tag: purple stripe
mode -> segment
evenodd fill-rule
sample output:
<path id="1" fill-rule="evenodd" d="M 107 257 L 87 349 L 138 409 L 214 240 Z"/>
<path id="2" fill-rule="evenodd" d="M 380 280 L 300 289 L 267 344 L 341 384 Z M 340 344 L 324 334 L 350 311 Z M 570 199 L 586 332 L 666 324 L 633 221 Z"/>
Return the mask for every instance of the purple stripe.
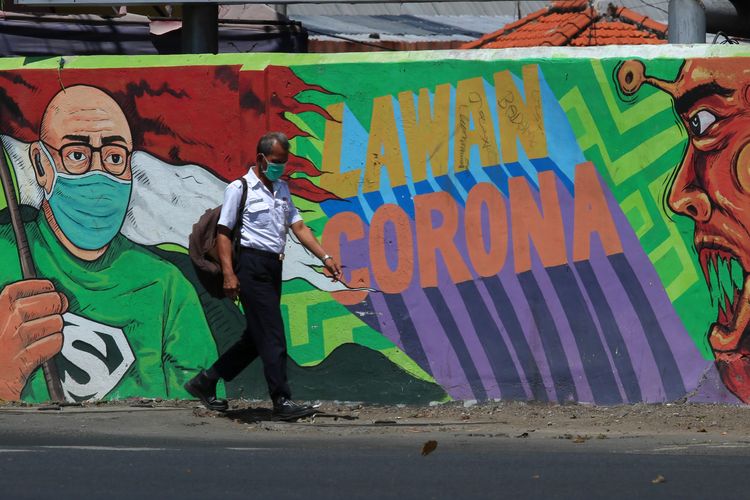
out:
<path id="1" fill-rule="evenodd" d="M 427 297 L 422 289 L 415 285 L 413 285 L 403 293 L 406 304 L 412 312 L 412 319 L 432 368 L 433 375 L 452 397 L 460 399 L 473 399 L 471 388 L 464 371 L 454 350 Z"/>
<path id="2" fill-rule="evenodd" d="M 663 402 L 666 397 L 660 373 L 639 317 L 628 297 L 617 275 L 609 262 L 596 259 L 591 261 L 592 267 L 613 312 L 615 319 L 623 334 L 623 338 L 633 363 L 633 367 L 638 379 L 644 402 Z"/>
<path id="3" fill-rule="evenodd" d="M 573 333 L 568 322 L 564 309 L 560 303 L 555 290 L 533 244 L 530 241 L 532 268 L 532 273 L 545 299 L 546 304 L 552 315 L 556 320 L 556 325 L 558 332 L 573 379 L 579 401 L 586 402 L 593 402 L 593 396 L 583 369 L 583 365 Z M 531 193 L 541 212 L 541 205 L 539 189 L 529 183 Z M 572 231 L 568 230 L 565 235 L 567 244 L 566 255 L 571 255 L 569 250 L 572 239 Z M 567 190 L 556 177 L 556 185 L 558 196 Z M 569 217 L 567 221 L 572 221 L 573 217 Z"/>
<path id="4" fill-rule="evenodd" d="M 444 335 L 435 334 L 426 340 L 424 332 L 444 332 L 426 298 L 422 292 L 420 299 L 419 294 L 404 294 L 403 298 L 409 307 L 420 312 L 411 316 L 429 364 L 429 369 L 432 373 L 437 383 L 441 385 L 451 397 L 458 399 L 471 399 L 473 395 L 462 368 L 455 354 Z M 381 332 L 395 343 L 403 350 L 403 346 L 398 328 L 390 314 L 389 310 L 381 293 L 371 293 L 370 296 L 381 326 Z"/>
<path id="5" fill-rule="evenodd" d="M 547 358 L 543 346 L 539 331 L 532 312 L 521 288 L 518 278 L 513 269 L 512 258 L 512 248 L 509 248 L 509 258 L 508 263 L 499 274 L 501 281 L 512 303 L 520 324 L 524 327 L 524 332 L 516 332 L 525 336 L 536 362 L 546 390 L 549 401 L 556 401 L 557 398 Z"/>
<path id="6" fill-rule="evenodd" d="M 460 312 L 453 310 L 456 322 L 463 327 L 464 339 L 477 369 L 481 376 L 489 397 L 503 397 L 500 390 L 489 360 L 466 309 L 462 298 L 453 282 L 442 258 L 438 258 L 438 286 L 449 304 L 454 304 L 454 308 L 460 305 Z M 491 301 L 488 293 L 472 266 L 465 238 L 464 214 L 465 208 L 462 203 L 457 201 L 459 225 L 453 241 L 480 292 L 486 304 Z M 519 363 L 514 349 L 506 334 L 500 339 L 496 339 L 497 342 L 505 342 L 525 392 L 529 398 L 530 392 L 523 370 L 519 369 Z M 488 307 L 497 326 L 502 324 L 497 318 L 494 306 Z M 506 267 L 510 264 L 512 268 L 512 254 L 509 247 L 509 256 L 506 260 Z M 488 234 L 487 220 L 483 220 L 484 234 Z M 508 207 L 508 200 L 500 193 L 504 202 Z M 454 298 L 449 299 L 447 293 L 448 289 Z M 507 243 L 510 248 L 510 236 Z"/>
<path id="7" fill-rule="evenodd" d="M 614 376 L 622 401 L 628 401 L 620 376 L 619 372 L 615 367 L 613 356 L 609 349 L 608 343 L 603 334 L 600 322 L 585 286 L 573 264 L 572 252 L 573 246 L 573 231 L 568 229 L 565 233 L 566 245 L 569 257 L 567 265 L 574 277 L 590 315 L 595 323 L 598 338 L 607 356 L 609 367 Z M 574 198 L 558 178 L 557 189 L 561 212 L 563 220 L 575 221 L 575 211 Z M 598 238 L 591 238 L 591 252 L 589 258 L 590 264 L 595 267 L 603 262 L 610 263 L 601 249 Z M 623 289 L 622 295 L 618 297 L 618 304 L 629 301 Z M 615 307 L 614 312 L 619 308 Z M 619 233 L 621 229 L 617 228 Z"/>
<path id="8" fill-rule="evenodd" d="M 475 280 L 477 288 L 495 324 L 499 326 L 499 330 L 502 338 L 498 340 L 505 343 L 512 359 L 527 398 L 532 399 L 532 392 L 524 371 L 514 349 L 508 333 L 506 329 L 498 316 L 491 296 L 484 283 L 480 280 Z"/>
<path id="9" fill-rule="evenodd" d="M 467 348 L 489 398 L 497 398 L 501 396 L 500 391 L 489 361 L 475 330 L 465 306 L 463 299 L 455 286 L 441 253 L 436 254 L 438 288 L 448 304 L 452 306 L 451 312 L 457 324 L 461 329 L 461 333 Z M 466 248 L 466 239 L 459 236 L 464 234 L 464 210 L 462 205 L 458 203 L 458 227 L 456 231 L 456 235 L 453 240 L 466 265 L 474 278 L 476 277 L 469 262 L 469 254 Z M 419 286 L 419 263 L 414 258 L 415 278 L 415 286 Z M 441 221 L 433 221 L 434 226 L 438 226 L 444 222 Z M 414 241 L 417 242 L 416 235 Z"/>
<path id="10" fill-rule="evenodd" d="M 695 389 L 702 373 L 713 363 L 703 357 L 678 316 L 653 265 L 643 250 L 633 230 L 619 206 L 609 190 L 604 188 L 605 195 L 612 215 L 619 233 L 626 258 L 630 263 L 655 313 L 660 326 L 676 360 L 685 388 L 689 392 Z"/>
<path id="11" fill-rule="evenodd" d="M 404 349 L 398 328 L 394 321 L 388 308 L 382 293 L 370 293 L 369 296 L 376 314 L 380 327 L 380 332 L 394 343 L 397 347 L 403 351 Z"/>
<path id="12" fill-rule="evenodd" d="M 545 298 L 546 304 L 552 315 L 557 321 L 556 325 L 560 338 L 576 388 L 579 402 L 593 402 L 593 395 L 584 371 L 583 366 L 574 336 L 566 317 L 565 312 L 559 300 L 549 277 L 536 252 L 532 252 L 532 272 L 542 293 Z"/>
<path id="13" fill-rule="evenodd" d="M 501 398 L 500 391 L 489 361 L 475 331 L 461 296 L 456 287 L 453 283 L 445 279 L 440 279 L 438 287 L 446 301 L 452 307 L 451 312 L 456 322 L 462 329 L 462 336 L 467 347 L 487 393 L 487 396 L 491 398 Z"/>
<path id="14" fill-rule="evenodd" d="M 418 259 L 413 254 L 411 260 L 414 266 L 412 284 L 401 294 L 411 313 L 411 319 L 435 379 L 451 397 L 459 399 L 475 399 L 463 368 L 448 338 L 420 284 Z M 396 342 L 403 349 L 398 326 L 393 320 L 385 302 L 379 293 L 371 293 L 373 305 L 379 316 L 382 332 Z M 369 266 L 369 248 L 366 236 L 363 240 L 350 243 L 352 261 L 343 260 L 353 267 Z M 399 246 L 404 244 L 394 238 L 389 224 L 386 230 L 391 237 L 385 239 L 387 243 L 385 249 L 387 262 L 397 263 Z M 412 236 L 416 242 L 416 231 L 414 221 L 411 221 Z M 402 248 L 402 258 L 408 254 L 408 249 Z M 377 284 L 371 274 L 371 283 L 377 288 Z M 366 225 L 368 234 L 370 227 Z M 459 327 L 464 326 L 458 321 Z"/>

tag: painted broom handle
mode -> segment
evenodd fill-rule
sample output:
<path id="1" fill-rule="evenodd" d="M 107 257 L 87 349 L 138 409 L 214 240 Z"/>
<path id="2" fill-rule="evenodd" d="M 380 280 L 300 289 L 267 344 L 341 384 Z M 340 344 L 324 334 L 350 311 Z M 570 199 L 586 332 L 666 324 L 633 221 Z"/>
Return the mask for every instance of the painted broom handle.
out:
<path id="1" fill-rule="evenodd" d="M 15 236 L 23 279 L 33 279 L 37 277 L 36 272 L 24 226 L 21 217 L 13 181 L 5 155 L 4 149 L 0 148 L 0 177 Z M 44 374 L 49 394 L 52 401 L 61 402 L 65 400 L 62 386 L 56 364 L 51 359 L 41 364 Z"/>

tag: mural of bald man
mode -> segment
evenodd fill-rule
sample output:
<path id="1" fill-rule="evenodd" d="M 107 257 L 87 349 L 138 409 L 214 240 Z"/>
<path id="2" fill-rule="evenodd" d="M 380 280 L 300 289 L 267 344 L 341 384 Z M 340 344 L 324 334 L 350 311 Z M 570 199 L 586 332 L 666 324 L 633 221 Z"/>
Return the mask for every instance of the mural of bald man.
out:
<path id="1" fill-rule="evenodd" d="M 745 403 L 750 403 L 750 291 L 747 285 L 750 268 L 750 130 L 750 71 L 743 60 L 711 59 L 694 59 L 685 63 L 674 81 L 666 81 L 647 75 L 642 61 L 628 61 L 620 67 L 617 77 L 621 88 L 626 95 L 634 94 L 645 83 L 671 94 L 674 101 L 674 107 L 688 134 L 686 149 L 681 162 L 674 172 L 667 198 L 668 205 L 674 213 L 690 218 L 694 223 L 694 245 L 708 286 L 717 300 L 717 319 L 709 328 L 708 337 L 722 381 L 729 390 Z"/>
<path id="2" fill-rule="evenodd" d="M 15 240 L 11 225 L 0 225 L 0 377 L 0 399 L 44 401 L 50 397 L 39 365 L 55 355 L 66 399 L 73 401 L 107 398 L 148 397 L 187 398 L 182 385 L 215 359 L 218 352 L 194 288 L 176 267 L 119 234 L 132 196 L 132 172 L 130 163 L 133 146 L 131 130 L 122 108 L 106 92 L 91 86 L 77 85 L 58 92 L 49 103 L 42 118 L 39 140 L 28 149 L 38 185 L 42 188 L 44 197 L 36 220 L 25 224 L 31 252 L 40 279 L 22 280 Z"/>

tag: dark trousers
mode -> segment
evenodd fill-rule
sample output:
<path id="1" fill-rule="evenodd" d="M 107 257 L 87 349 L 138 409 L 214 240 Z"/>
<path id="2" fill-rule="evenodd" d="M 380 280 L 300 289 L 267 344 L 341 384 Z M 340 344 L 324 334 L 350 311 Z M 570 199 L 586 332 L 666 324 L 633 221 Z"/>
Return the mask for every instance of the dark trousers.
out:
<path id="1" fill-rule="evenodd" d="M 246 328 L 240 340 L 232 346 L 214 363 L 213 367 L 223 380 L 231 381 L 257 357 L 261 357 L 271 399 L 275 401 L 279 397 L 291 398 L 286 372 L 287 356 L 287 346 L 280 306 L 282 275 L 282 261 L 272 254 L 261 254 L 243 250 L 240 256 L 240 268 L 238 274 L 240 285 L 240 298 L 246 319 Z"/>

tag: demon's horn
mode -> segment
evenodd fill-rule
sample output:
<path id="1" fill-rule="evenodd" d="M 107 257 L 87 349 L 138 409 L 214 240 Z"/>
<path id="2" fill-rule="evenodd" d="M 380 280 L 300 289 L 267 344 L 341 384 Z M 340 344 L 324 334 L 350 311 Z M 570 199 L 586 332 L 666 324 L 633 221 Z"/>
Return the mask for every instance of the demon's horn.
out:
<path id="1" fill-rule="evenodd" d="M 625 95 L 633 95 L 640 89 L 643 84 L 648 84 L 663 91 L 668 93 L 673 96 L 676 95 L 677 87 L 676 82 L 671 82 L 648 76 L 645 73 L 645 66 L 642 61 L 634 60 L 630 60 L 623 63 L 618 70 L 617 75 L 618 84 Z"/>

